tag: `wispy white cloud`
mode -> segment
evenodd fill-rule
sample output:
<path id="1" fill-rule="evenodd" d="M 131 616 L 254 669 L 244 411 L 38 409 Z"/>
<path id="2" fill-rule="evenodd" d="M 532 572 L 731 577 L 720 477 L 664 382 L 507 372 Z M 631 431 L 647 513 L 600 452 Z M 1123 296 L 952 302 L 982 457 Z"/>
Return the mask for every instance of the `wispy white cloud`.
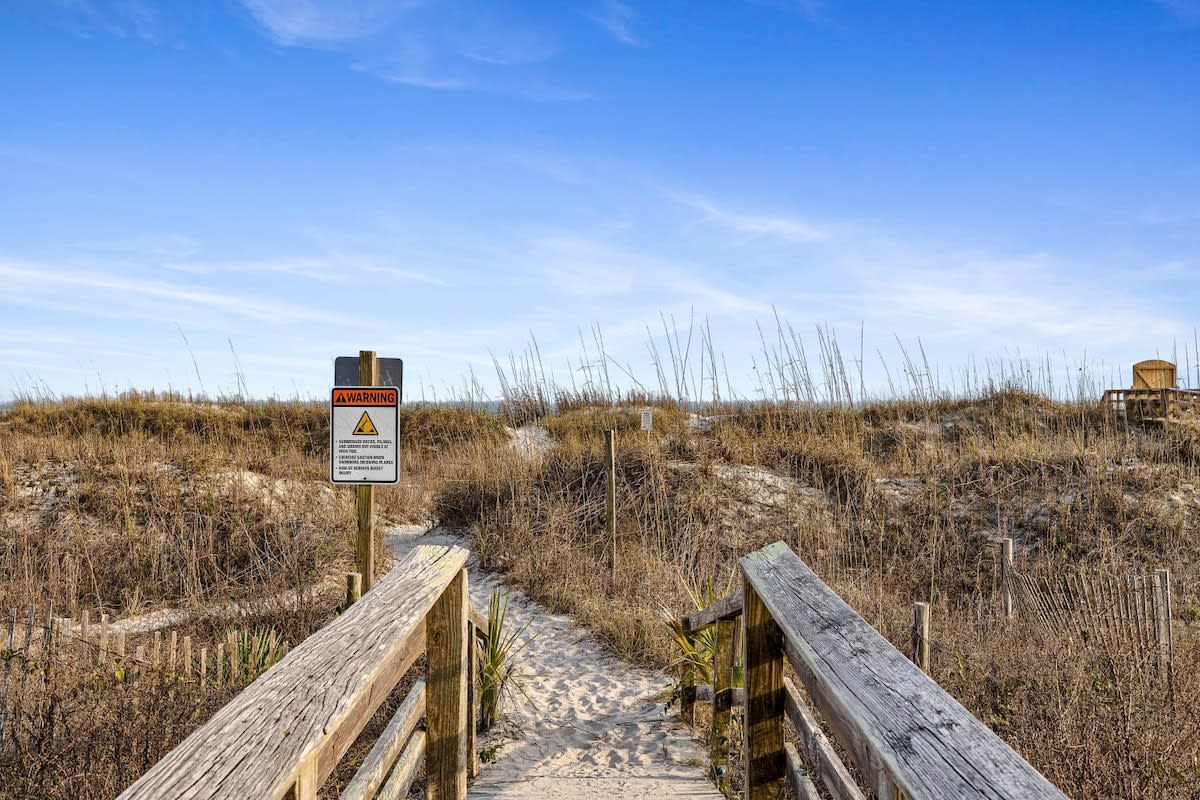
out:
<path id="1" fill-rule="evenodd" d="M 585 16 L 605 29 L 619 42 L 626 45 L 638 47 L 645 46 L 645 42 L 633 32 L 632 24 L 637 14 L 630 6 L 620 0 L 606 0 L 601 7 Z"/>
<path id="2" fill-rule="evenodd" d="M 417 0 L 291 0 L 243 0 L 245 7 L 270 37 L 280 44 L 289 45 L 353 41 L 378 33 L 424 3 Z"/>
<path id="3" fill-rule="evenodd" d="M 344 281 L 348 279 L 347 271 L 335 264 L 321 259 L 309 258 L 286 260 L 215 262 L 176 261 L 164 263 L 164 268 L 176 272 L 203 275 L 226 273 L 265 273 L 287 275 L 318 281 Z"/>
<path id="4" fill-rule="evenodd" d="M 129 300 L 136 298 L 196 307 L 262 323 L 291 324 L 310 322 L 327 322 L 339 324 L 361 324 L 350 318 L 313 308 L 267 299 L 255 294 L 235 294 L 195 286 L 141 278 L 131 278 L 100 272 L 66 271 L 56 265 L 18 265 L 0 262 L 0 277 L 6 288 L 6 301 L 35 300 L 58 302 L 77 308 L 82 305 L 91 305 L 119 315 L 121 307 L 134 311 Z M 106 293 L 111 297 L 120 298 L 119 305 L 105 304 L 96 293 Z"/>
<path id="5" fill-rule="evenodd" d="M 711 223 L 750 237 L 774 237 L 794 242 L 819 242 L 830 238 L 833 234 L 833 227 L 794 217 L 778 214 L 755 214 L 735 212 L 720 206 L 706 197 L 689 193 L 664 192 L 667 197 L 683 205 L 703 213 L 703 221 Z"/>
<path id="6" fill-rule="evenodd" d="M 259 28 L 278 45 L 326 50 L 347 56 L 350 68 L 399 84 L 437 90 L 472 90 L 511 94 L 538 101 L 567 101 L 585 99 L 589 93 L 559 86 L 537 67 L 561 54 L 561 47 L 553 26 L 518 15 L 516 11 L 472 0 L 389 2 L 385 0 L 241 0 Z"/>
<path id="7" fill-rule="evenodd" d="M 137 39 L 157 44 L 163 39 L 163 31 L 159 15 L 152 6 L 141 0 L 52 0 L 52 6 L 60 13 L 59 22 L 69 30 L 77 35 L 86 37 L 98 34 Z"/>

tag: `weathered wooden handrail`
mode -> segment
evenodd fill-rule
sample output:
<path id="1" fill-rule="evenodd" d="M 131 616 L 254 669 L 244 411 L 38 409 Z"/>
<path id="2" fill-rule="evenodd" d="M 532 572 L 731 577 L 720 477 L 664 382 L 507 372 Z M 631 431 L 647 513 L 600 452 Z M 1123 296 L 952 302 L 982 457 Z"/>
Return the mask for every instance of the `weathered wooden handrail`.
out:
<path id="1" fill-rule="evenodd" d="M 383 790 L 385 794 L 410 780 L 424 752 L 428 795 L 431 800 L 462 800 L 465 796 L 471 726 L 467 687 L 470 659 L 469 614 L 464 548 L 423 545 L 415 549 L 376 586 L 329 625 L 312 635 L 245 689 L 124 792 L 120 798 L 280 798 L 290 794 L 298 800 L 310 800 L 384 700 L 421 653 L 428 651 L 427 683 L 415 690 L 426 707 L 426 732 L 413 732 L 412 709 L 420 700 L 412 698 L 392 733 L 409 741 Z M 393 754 L 403 742 L 384 744 Z"/>
<path id="2" fill-rule="evenodd" d="M 877 797 L 913 800 L 1066 798 L 1066 796 L 885 639 L 833 592 L 781 541 L 740 559 L 744 591 L 746 712 L 744 717 L 747 800 L 774 799 L 785 779 L 807 777 L 795 774 L 782 736 L 788 694 L 782 673 L 785 654 L 808 694 Z"/>
<path id="3" fill-rule="evenodd" d="M 738 590 L 699 611 L 680 617 L 680 622 L 684 631 L 695 633 L 713 625 L 722 620 L 734 619 L 742 614 L 742 592 Z"/>

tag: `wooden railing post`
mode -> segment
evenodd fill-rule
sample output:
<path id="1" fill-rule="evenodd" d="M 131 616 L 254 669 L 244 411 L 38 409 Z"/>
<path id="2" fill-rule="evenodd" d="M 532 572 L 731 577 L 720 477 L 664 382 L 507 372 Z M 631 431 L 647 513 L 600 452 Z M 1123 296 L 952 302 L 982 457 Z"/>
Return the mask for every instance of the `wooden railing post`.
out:
<path id="1" fill-rule="evenodd" d="M 346 590 L 345 607 L 347 609 L 361 598 L 362 590 L 362 574 L 357 572 L 346 573 Z"/>
<path id="2" fill-rule="evenodd" d="M 429 800 L 465 800 L 467 785 L 467 733 L 468 715 L 467 704 L 468 648 L 467 633 L 468 611 L 467 574 L 464 568 L 448 585 L 427 615 L 426 622 L 427 669 L 427 708 L 426 793 Z"/>
<path id="3" fill-rule="evenodd" d="M 713 695 L 710 751 L 714 780 L 722 794 L 728 796 L 730 789 L 729 762 L 729 742 L 731 715 L 733 703 L 732 680 L 733 676 L 735 620 L 726 619 L 717 621 L 713 676 Z"/>
<path id="4" fill-rule="evenodd" d="M 744 651 L 743 658 L 746 698 L 744 729 L 745 787 L 745 800 L 773 800 L 780 796 L 787 775 L 783 733 L 785 702 L 783 682 L 783 666 L 784 656 L 782 632 L 748 580 L 743 577 Z"/>

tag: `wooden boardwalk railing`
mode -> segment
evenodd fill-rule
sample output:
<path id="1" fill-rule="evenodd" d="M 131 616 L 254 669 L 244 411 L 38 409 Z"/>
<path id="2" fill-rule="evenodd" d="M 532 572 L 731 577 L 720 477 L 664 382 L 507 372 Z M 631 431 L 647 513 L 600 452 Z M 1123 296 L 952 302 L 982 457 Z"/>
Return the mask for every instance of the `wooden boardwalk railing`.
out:
<path id="1" fill-rule="evenodd" d="M 467 551 L 461 547 L 418 546 L 375 587 L 328 626 L 312 635 L 227 704 L 122 794 L 120 798 L 284 798 L 311 800 L 353 742 L 419 655 L 427 653 L 427 676 L 417 682 L 341 797 L 346 798 L 404 797 L 419 766 L 424 762 L 429 800 L 463 800 L 468 776 L 475 769 L 470 636 L 485 621 L 469 607 L 466 569 Z M 415 730 L 423 715 L 425 731 Z"/>
<path id="2" fill-rule="evenodd" d="M 871 793 L 886 800 L 942 800 L 985 797 L 995 800 L 1066 799 L 1065 795 L 885 639 L 833 592 L 781 541 L 740 559 L 743 590 L 679 621 L 686 631 L 717 625 L 713 687 L 685 688 L 683 714 L 688 719 L 691 702 L 706 695 L 713 698 L 712 756 L 719 786 L 728 757 L 729 710 L 739 697 L 730 680 L 734 657 L 735 621 L 741 614 L 743 627 L 745 797 L 749 800 L 776 798 L 787 780 L 798 797 L 808 800 L 820 797 L 812 778 L 819 778 L 833 799 L 860 800 L 866 796 L 824 732 L 801 692 L 784 675 L 785 659 Z M 784 740 L 784 717 L 792 722 L 801 745 L 800 751 Z"/>
<path id="3" fill-rule="evenodd" d="M 1110 389 L 1105 391 L 1100 404 L 1114 415 L 1122 416 L 1128 419 L 1165 419 L 1179 416 L 1184 413 L 1200 411 L 1200 390 L 1164 388 L 1160 389 L 1140 388 L 1136 389 Z"/>

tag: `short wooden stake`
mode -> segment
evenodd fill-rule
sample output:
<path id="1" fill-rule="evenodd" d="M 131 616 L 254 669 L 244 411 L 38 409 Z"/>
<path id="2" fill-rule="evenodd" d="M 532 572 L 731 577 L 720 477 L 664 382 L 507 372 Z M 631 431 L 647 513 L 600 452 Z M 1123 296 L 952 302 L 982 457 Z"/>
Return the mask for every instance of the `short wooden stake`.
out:
<path id="1" fill-rule="evenodd" d="M 1005 619 L 1010 619 L 1014 616 L 1012 588 L 1015 577 L 1013 566 L 1013 538 L 1001 538 L 1002 555 L 1001 566 L 1002 588 L 1002 609 Z"/>
<path id="2" fill-rule="evenodd" d="M 610 542 L 613 580 L 615 581 L 617 573 L 617 541 L 616 518 L 616 430 L 605 430 L 605 441 L 606 453 L 605 458 L 606 480 L 606 529 Z"/>
<path id="3" fill-rule="evenodd" d="M 915 602 L 913 608 L 912 651 L 912 659 L 922 670 L 928 673 L 930 664 L 930 607 L 928 603 L 922 602 Z"/>
<path id="4" fill-rule="evenodd" d="M 214 667 L 214 683 L 219 686 L 222 684 L 222 677 L 224 657 L 224 643 L 218 643 L 215 650 Z"/>
<path id="5" fill-rule="evenodd" d="M 116 642 L 116 652 L 119 659 L 124 660 L 126 653 L 126 631 L 123 629 L 117 631 Z"/>
<path id="6" fill-rule="evenodd" d="M 201 648 L 200 653 L 200 662 L 199 666 L 201 683 L 203 683 L 207 680 L 208 666 L 208 648 Z"/>
<path id="7" fill-rule="evenodd" d="M 170 636 L 168 653 L 167 658 L 167 668 L 169 672 L 173 674 L 176 670 L 177 650 L 177 631 L 171 631 Z"/>
<path id="8" fill-rule="evenodd" d="M 1153 602 L 1160 663 L 1167 679 L 1172 702 L 1174 702 L 1173 647 L 1173 637 L 1171 625 L 1171 610 L 1172 612 L 1170 573 L 1168 569 L 1156 569 L 1153 591 Z"/>
<path id="9" fill-rule="evenodd" d="M 776 800 L 782 793 L 787 771 L 783 731 L 785 696 L 783 685 L 784 650 L 782 632 L 748 581 L 743 578 L 744 650 L 743 658 L 746 698 L 744 728 L 745 800 Z"/>
<path id="10" fill-rule="evenodd" d="M 87 609 L 82 609 L 80 616 L 80 637 L 86 644 L 89 640 L 90 627 L 89 612 Z"/>
<path id="11" fill-rule="evenodd" d="M 162 662 L 161 656 L 162 640 L 162 636 L 161 631 L 155 630 L 153 634 L 152 656 L 152 665 L 156 667 L 160 666 Z"/>
<path id="12" fill-rule="evenodd" d="M 103 664 L 107 657 L 107 653 L 109 634 L 109 619 L 107 614 L 102 613 L 100 620 L 100 630 L 98 646 L 98 663 Z"/>
<path id="13" fill-rule="evenodd" d="M 362 588 L 362 574 L 357 572 L 351 572 L 346 575 L 346 594 L 345 607 L 348 608 L 361 598 Z"/>
<path id="14" fill-rule="evenodd" d="M 190 636 L 184 636 L 182 641 L 183 653 L 183 676 L 190 678 L 192 673 L 192 641 Z"/>
<path id="15" fill-rule="evenodd" d="M 462 570 L 449 583 L 426 617 L 427 664 L 427 708 L 426 793 L 428 800 L 465 800 L 467 786 L 467 682 L 469 649 L 466 637 L 468 617 L 467 572 Z"/>
<path id="16" fill-rule="evenodd" d="M 229 679 L 230 683 L 235 683 L 239 681 L 241 677 L 239 650 L 240 631 L 230 631 L 229 636 L 229 648 L 228 652 L 229 660 Z"/>

